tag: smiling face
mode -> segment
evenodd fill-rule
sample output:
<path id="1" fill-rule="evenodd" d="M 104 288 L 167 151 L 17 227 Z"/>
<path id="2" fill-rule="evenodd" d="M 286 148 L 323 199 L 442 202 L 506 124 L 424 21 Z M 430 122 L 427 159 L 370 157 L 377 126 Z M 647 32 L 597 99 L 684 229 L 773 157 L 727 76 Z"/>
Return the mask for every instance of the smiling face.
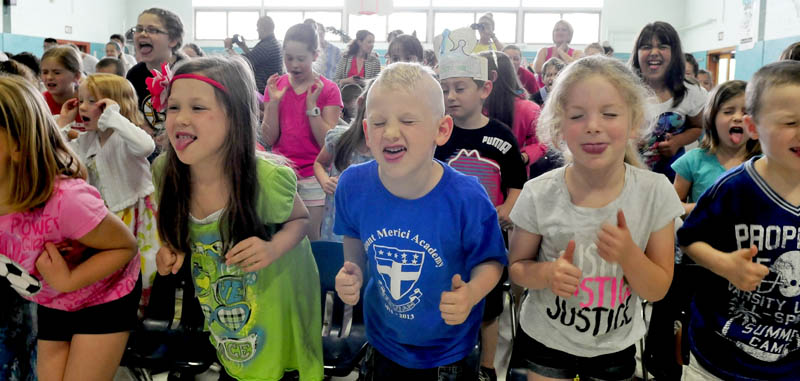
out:
<path id="1" fill-rule="evenodd" d="M 139 16 L 136 28 L 141 27 L 155 32 L 151 33 L 144 31 L 141 33 L 134 33 L 134 44 L 136 51 L 138 60 L 145 62 L 151 67 L 157 67 L 171 58 L 172 54 L 172 48 L 177 45 L 177 41 L 170 39 L 165 26 L 160 17 L 156 15 L 148 13 L 144 13 Z"/>
<path id="2" fill-rule="evenodd" d="M 795 174 L 800 174 L 800 85 L 791 84 L 771 87 L 765 90 L 759 101 L 761 105 L 759 112 L 758 120 L 753 120 L 750 115 L 745 117 L 745 122 L 752 137 L 759 139 L 762 150 L 767 157 L 768 161 L 791 171 Z"/>
<path id="3" fill-rule="evenodd" d="M 58 61 L 58 59 L 51 57 L 43 60 L 41 66 L 41 78 L 48 92 L 54 96 L 59 97 L 73 97 L 76 85 L 80 79 L 80 75 L 69 70 Z"/>
<path id="4" fill-rule="evenodd" d="M 684 74 L 686 78 L 695 78 L 693 66 L 690 62 L 686 61 L 684 61 L 685 66 L 684 69 Z"/>
<path id="5" fill-rule="evenodd" d="M 371 34 L 362 40 L 358 41 L 359 49 L 360 49 L 360 53 L 365 56 L 372 52 L 374 45 L 375 40 L 374 36 Z"/>
<path id="6" fill-rule="evenodd" d="M 708 91 L 711 91 L 713 88 L 713 82 L 709 73 L 698 73 L 697 79 L 700 83 L 702 87 Z"/>
<path id="7" fill-rule="evenodd" d="M 644 78 L 648 83 L 655 83 L 665 81 L 666 76 L 672 57 L 672 50 L 670 45 L 662 42 L 654 36 L 649 43 L 644 43 L 639 47 L 637 51 L 639 67 Z"/>
<path id="8" fill-rule="evenodd" d="M 554 27 L 552 35 L 553 39 L 553 42 L 557 45 L 564 43 L 568 43 L 571 38 L 570 34 L 570 30 L 568 26 L 562 22 L 558 22 Z"/>
<path id="9" fill-rule="evenodd" d="M 284 48 L 284 64 L 288 72 L 294 81 L 302 82 L 309 78 L 313 75 L 312 66 L 317 57 L 317 53 L 310 50 L 307 44 L 297 41 L 290 41 L 285 41 Z"/>
<path id="10" fill-rule="evenodd" d="M 449 138 L 452 128 L 452 122 L 449 117 L 436 116 L 431 103 L 436 101 L 429 96 L 419 95 L 431 93 L 430 89 L 417 92 L 390 88 L 377 84 L 371 88 L 368 97 L 365 118 L 363 123 L 367 146 L 378 163 L 383 178 L 400 179 L 411 178 L 426 165 L 430 166 L 436 146 L 444 144 Z M 414 90 L 418 90 L 422 86 L 417 85 Z"/>
<path id="11" fill-rule="evenodd" d="M 508 56 L 512 63 L 515 69 L 519 68 L 521 64 L 522 60 L 522 56 L 520 51 L 515 49 L 507 49 L 503 51 L 507 56 Z"/>
<path id="12" fill-rule="evenodd" d="M 741 94 L 726 101 L 720 106 L 715 118 L 715 126 L 720 145 L 733 149 L 737 149 L 746 144 L 748 136 L 745 133 L 744 116 L 746 115 L 745 106 L 745 95 Z"/>
<path id="13" fill-rule="evenodd" d="M 167 109 L 166 128 L 170 142 L 180 161 L 187 165 L 203 165 L 206 169 L 210 166 L 222 166 L 221 160 L 224 156 L 223 147 L 228 136 L 229 123 L 223 106 L 218 100 L 213 86 L 202 81 L 186 78 L 182 78 L 173 82 L 168 100 Z"/>
<path id="14" fill-rule="evenodd" d="M 100 99 L 90 91 L 85 81 L 78 87 L 78 98 L 79 102 L 78 109 L 80 117 L 83 119 L 85 127 L 87 131 L 98 130 L 98 120 L 103 111 L 103 110 L 95 104 Z"/>
<path id="15" fill-rule="evenodd" d="M 106 58 L 107 57 L 119 58 L 120 52 L 118 48 L 117 50 L 117 45 L 112 43 L 105 45 Z"/>
<path id="16" fill-rule="evenodd" d="M 576 164 L 591 169 L 605 169 L 623 162 L 627 143 L 631 136 L 632 132 L 631 110 L 615 86 L 600 75 L 592 75 L 573 84 L 567 92 L 562 123 L 563 136 Z"/>
<path id="17" fill-rule="evenodd" d="M 457 121 L 461 121 L 470 117 L 476 113 L 480 113 L 483 107 L 483 102 L 489 95 L 491 91 L 491 87 L 486 86 L 492 82 L 486 82 L 483 87 L 478 87 L 477 83 L 471 78 L 458 77 L 441 80 L 441 85 L 445 102 L 446 110 L 447 114 Z"/>

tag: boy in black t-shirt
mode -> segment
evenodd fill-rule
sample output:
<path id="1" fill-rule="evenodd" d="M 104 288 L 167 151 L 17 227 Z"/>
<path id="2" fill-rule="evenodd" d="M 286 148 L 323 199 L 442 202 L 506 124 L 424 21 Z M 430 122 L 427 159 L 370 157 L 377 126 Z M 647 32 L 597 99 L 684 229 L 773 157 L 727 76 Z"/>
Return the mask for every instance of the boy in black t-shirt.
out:
<path id="1" fill-rule="evenodd" d="M 483 103 L 492 91 L 492 82 L 478 79 L 474 77 L 450 76 L 451 71 L 441 70 L 440 77 L 445 101 L 446 111 L 454 121 L 453 131 L 448 142 L 436 149 L 435 158 L 443 161 L 463 173 L 477 177 L 486 190 L 497 211 L 499 223 L 505 231 L 514 225 L 509 218 L 509 214 L 527 178 L 525 166 L 519 153 L 518 144 L 509 127 L 501 122 L 487 117 L 482 113 Z M 486 304 L 481 331 L 482 348 L 481 361 L 481 376 L 492 380 L 496 379 L 493 365 L 499 332 L 498 318 L 503 308 L 501 288 L 504 277 L 486 298 Z"/>

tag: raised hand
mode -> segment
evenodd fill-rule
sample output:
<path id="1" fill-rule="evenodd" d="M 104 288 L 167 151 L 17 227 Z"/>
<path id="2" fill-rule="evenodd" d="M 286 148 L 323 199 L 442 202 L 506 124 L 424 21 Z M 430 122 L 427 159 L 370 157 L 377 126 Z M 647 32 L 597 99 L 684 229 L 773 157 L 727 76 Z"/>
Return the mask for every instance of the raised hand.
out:
<path id="1" fill-rule="evenodd" d="M 735 251 L 726 256 L 728 263 L 725 273 L 723 277 L 730 281 L 737 288 L 744 291 L 754 291 L 760 283 L 770 272 L 769 268 L 764 265 L 753 262 L 753 258 L 757 255 L 758 249 L 754 246 Z"/>
<path id="2" fill-rule="evenodd" d="M 312 109 L 310 108 L 316 107 L 317 101 L 322 90 L 324 86 L 323 82 L 317 77 L 313 85 L 308 88 L 307 93 L 306 103 L 307 109 Z"/>
<path id="3" fill-rule="evenodd" d="M 464 282 L 459 274 L 455 274 L 451 281 L 451 291 L 445 291 L 441 293 L 440 309 L 441 315 L 446 324 L 451 325 L 457 325 L 463 323 L 469 315 L 475 303 L 468 283 Z"/>
<path id="4" fill-rule="evenodd" d="M 549 274 L 548 284 L 553 293 L 562 298 L 567 299 L 575 295 L 578 289 L 580 279 L 582 275 L 582 271 L 573 264 L 574 258 L 575 242 L 570 240 L 564 252 L 552 265 L 552 270 Z"/>
<path id="5" fill-rule="evenodd" d="M 363 275 L 359 266 L 354 263 L 347 261 L 346 260 L 335 279 L 335 288 L 341 300 L 345 303 L 351 305 L 355 305 L 358 303 L 360 296 L 360 292 L 363 281 Z"/>
<path id="6" fill-rule="evenodd" d="M 633 241 L 625 219 L 624 212 L 620 209 L 617 214 L 617 225 L 607 223 L 603 224 L 597 235 L 596 243 L 598 250 L 598 255 L 609 263 L 620 263 L 631 255 L 636 251 L 637 247 Z"/>
<path id="7" fill-rule="evenodd" d="M 277 82 L 280 76 L 278 74 L 274 74 L 270 76 L 267 82 L 267 90 L 269 97 L 269 101 L 280 101 L 288 89 L 288 85 L 282 89 L 278 89 Z"/>
<path id="8" fill-rule="evenodd" d="M 79 102 L 77 98 L 73 98 L 68 100 L 63 103 L 61 109 L 60 114 L 57 121 L 59 126 L 64 127 L 77 118 Z"/>
<path id="9" fill-rule="evenodd" d="M 119 104 L 115 101 L 109 98 L 103 98 L 95 103 L 96 106 L 102 111 L 103 111 L 108 107 L 113 105 L 117 105 Z"/>

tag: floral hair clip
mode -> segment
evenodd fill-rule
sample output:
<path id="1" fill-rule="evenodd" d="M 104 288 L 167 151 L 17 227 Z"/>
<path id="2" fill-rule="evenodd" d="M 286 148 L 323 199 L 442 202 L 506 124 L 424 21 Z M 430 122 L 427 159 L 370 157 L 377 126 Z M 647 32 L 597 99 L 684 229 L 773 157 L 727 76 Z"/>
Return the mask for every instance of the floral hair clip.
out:
<path id="1" fill-rule="evenodd" d="M 228 94 L 228 90 L 223 85 L 216 81 L 203 75 L 193 74 L 179 74 L 174 77 L 167 63 L 162 63 L 162 69 L 161 73 L 154 69 L 152 71 L 153 77 L 146 79 L 146 84 L 148 89 L 151 94 L 151 101 L 154 109 L 159 112 L 163 112 L 166 107 L 170 86 L 175 80 L 185 78 L 200 80 L 209 84 Z"/>
<path id="2" fill-rule="evenodd" d="M 147 90 L 151 93 L 151 101 L 154 109 L 159 112 L 163 111 L 166 105 L 169 89 L 172 79 L 172 73 L 167 62 L 163 63 L 161 73 L 154 69 L 150 71 L 154 76 L 146 79 Z"/>

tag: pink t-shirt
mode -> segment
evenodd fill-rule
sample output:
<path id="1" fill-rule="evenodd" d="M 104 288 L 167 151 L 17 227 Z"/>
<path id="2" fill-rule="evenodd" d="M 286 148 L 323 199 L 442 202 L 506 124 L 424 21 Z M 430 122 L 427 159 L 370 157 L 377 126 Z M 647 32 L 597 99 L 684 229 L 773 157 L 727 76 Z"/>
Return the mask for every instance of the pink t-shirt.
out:
<path id="1" fill-rule="evenodd" d="M 0 275 L 8 276 L 10 281 L 23 289 L 16 289 L 24 298 L 46 307 L 67 311 L 74 311 L 115 300 L 130 293 L 138 280 L 140 263 L 138 254 L 124 267 L 98 282 L 69 293 L 62 293 L 49 286 L 38 272 L 34 263 L 43 251 L 46 242 L 59 243 L 68 240 L 76 240 L 83 237 L 97 227 L 109 212 L 97 190 L 81 179 L 64 179 L 57 180 L 52 195 L 44 206 L 33 211 L 12 213 L 0 217 Z M 85 259 L 81 252 L 76 252 L 64 258 L 70 268 L 74 268 Z M 12 280 L 10 274 L 17 274 Z M 9 267 L 16 267 L 16 271 Z"/>
<path id="2" fill-rule="evenodd" d="M 321 149 L 314 138 L 309 119 L 306 113 L 306 103 L 307 91 L 297 95 L 291 87 L 288 74 L 284 74 L 277 81 L 278 90 L 289 87 L 280 102 L 279 113 L 280 137 L 273 147 L 273 151 L 287 157 L 295 164 L 298 177 L 303 178 L 313 176 L 313 164 Z M 320 79 L 323 83 L 323 87 L 316 104 L 321 110 L 327 106 L 333 106 L 344 107 L 338 85 L 320 75 Z M 265 90 L 265 102 L 269 101 L 269 92 Z"/>
<path id="3" fill-rule="evenodd" d="M 521 152 L 525 152 L 528 156 L 529 160 L 527 164 L 528 166 L 539 159 L 546 151 L 546 146 L 538 141 L 536 131 L 536 127 L 541 108 L 536 103 L 520 98 L 516 98 L 514 108 L 514 116 L 512 128 L 512 132 L 519 144 Z"/>

